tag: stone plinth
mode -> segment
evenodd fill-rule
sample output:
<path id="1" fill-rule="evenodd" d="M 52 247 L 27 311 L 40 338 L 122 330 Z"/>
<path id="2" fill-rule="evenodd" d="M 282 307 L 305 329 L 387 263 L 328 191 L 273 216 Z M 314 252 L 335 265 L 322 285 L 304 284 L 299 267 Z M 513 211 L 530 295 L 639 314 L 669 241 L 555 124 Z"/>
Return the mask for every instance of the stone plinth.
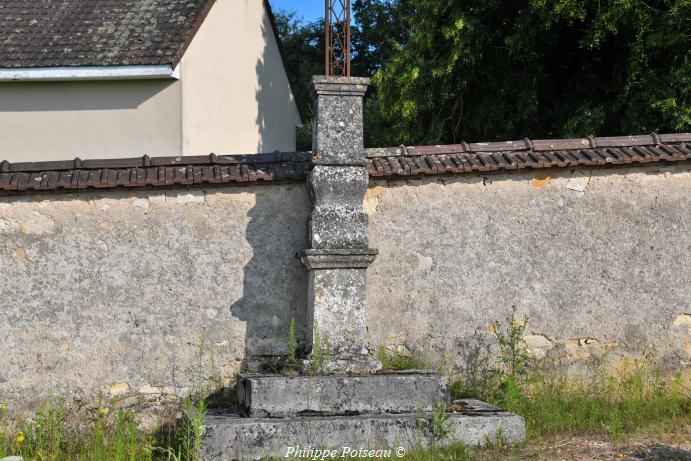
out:
<path id="1" fill-rule="evenodd" d="M 290 448 L 339 450 L 335 459 L 340 459 L 344 447 L 355 449 L 392 449 L 391 459 L 397 459 L 398 450 L 407 451 L 433 443 L 442 446 L 461 442 L 469 446 L 479 446 L 496 439 L 499 434 L 505 443 L 521 442 L 525 436 L 525 426 L 523 418 L 478 401 L 466 400 L 465 405 L 468 411 L 451 414 L 445 426 L 448 435 L 441 438 L 434 426 L 432 413 L 392 414 L 348 416 L 273 418 L 243 418 L 237 415 L 210 412 L 206 419 L 205 427 L 204 460 L 211 461 L 252 460 L 271 458 L 284 459 Z"/>
<path id="2" fill-rule="evenodd" d="M 240 375 L 237 386 L 238 400 L 243 416 L 258 417 L 276 417 L 342 415 L 433 412 L 435 405 L 444 402 L 449 406 L 449 399 L 446 385 L 448 379 L 435 374 L 412 374 L 400 373 L 389 375 L 352 376 L 305 376 L 291 377 L 276 375 Z"/>

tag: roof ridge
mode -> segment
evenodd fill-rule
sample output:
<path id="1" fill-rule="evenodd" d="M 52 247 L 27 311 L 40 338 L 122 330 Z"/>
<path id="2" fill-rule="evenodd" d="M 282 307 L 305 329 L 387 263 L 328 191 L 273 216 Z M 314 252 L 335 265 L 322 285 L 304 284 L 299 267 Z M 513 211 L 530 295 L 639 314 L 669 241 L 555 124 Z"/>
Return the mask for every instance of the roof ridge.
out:
<path id="1" fill-rule="evenodd" d="M 226 155 L 218 155 L 214 153 L 207 155 L 183 156 L 171 156 L 151 157 L 147 155 L 137 157 L 106 159 L 91 159 L 83 160 L 78 157 L 71 160 L 66 160 L 35 162 L 17 162 L 11 163 L 5 160 L 0 162 L 0 173 L 32 172 L 78 170 L 115 169 L 157 167 L 183 167 L 199 165 L 209 166 L 218 165 L 248 164 L 255 165 L 292 162 L 309 162 L 312 156 L 311 152 L 285 152 L 275 151 L 269 153 Z"/>
<path id="2" fill-rule="evenodd" d="M 586 148 L 626 147 L 643 146 L 652 146 L 672 143 L 691 142 L 691 133 L 678 133 L 658 134 L 654 132 L 646 135 L 595 137 L 555 139 L 544 139 L 532 140 L 526 137 L 522 140 L 466 143 L 442 145 L 410 146 L 401 145 L 396 147 L 370 148 L 366 149 L 367 157 L 411 156 L 452 153 L 510 152 L 515 151 L 532 151 L 536 152 L 568 150 L 576 150 Z"/>

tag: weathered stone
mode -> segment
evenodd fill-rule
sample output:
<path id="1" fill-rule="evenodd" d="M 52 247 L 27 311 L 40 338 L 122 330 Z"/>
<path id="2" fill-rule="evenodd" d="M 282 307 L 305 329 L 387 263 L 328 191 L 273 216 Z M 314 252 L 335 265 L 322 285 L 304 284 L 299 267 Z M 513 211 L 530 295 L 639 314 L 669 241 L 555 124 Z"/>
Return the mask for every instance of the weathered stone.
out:
<path id="1" fill-rule="evenodd" d="M 309 269 L 328 269 L 351 268 L 361 268 L 366 269 L 376 258 L 377 250 L 367 248 L 365 249 L 328 249 L 318 250 L 316 249 L 306 250 L 301 253 L 301 259 L 303 263 Z"/>
<path id="2" fill-rule="evenodd" d="M 392 459 L 412 448 L 423 447 L 433 443 L 441 446 L 457 443 L 463 443 L 469 446 L 479 446 L 495 440 L 499 435 L 505 443 L 515 443 L 523 440 L 525 436 L 525 424 L 523 418 L 478 401 L 465 400 L 465 412 L 451 414 L 445 427 L 449 432 L 446 437 L 439 439 L 433 421 L 433 415 L 429 413 L 347 416 L 278 418 L 244 418 L 231 414 L 209 412 L 205 422 L 205 439 L 203 459 L 209 461 L 254 460 L 268 457 L 285 458 L 290 447 L 306 447 L 342 450 L 344 446 L 356 449 L 392 449 Z"/>
<path id="3" fill-rule="evenodd" d="M 237 386 L 238 400 L 245 416 L 258 417 L 279 417 L 305 415 L 346 415 L 363 414 L 433 412 L 435 404 L 450 403 L 447 388 L 448 379 L 434 374 L 400 374 L 360 376 L 303 376 L 291 377 L 275 375 L 240 375 Z"/>
<path id="4" fill-rule="evenodd" d="M 554 345 L 549 339 L 542 335 L 524 335 L 523 340 L 530 354 L 534 356 L 535 358 L 540 359 L 544 358 L 549 350 L 553 349 Z"/>
<path id="5" fill-rule="evenodd" d="M 566 188 L 573 191 L 583 193 L 585 192 L 588 186 L 590 179 L 590 174 L 587 172 L 583 172 L 577 169 L 572 175 L 572 176 L 567 183 Z"/>
<path id="6" fill-rule="evenodd" d="M 134 207 L 143 209 L 148 208 L 149 208 L 149 200 L 146 198 L 140 198 L 134 200 L 133 205 Z"/>
<path id="7" fill-rule="evenodd" d="M 313 162 L 317 165 L 365 165 L 362 114 L 362 101 L 369 82 L 368 78 L 315 76 L 312 80 L 314 133 L 313 144 Z"/>
<path id="8" fill-rule="evenodd" d="M 538 175 L 528 172 L 483 175 L 493 181 L 485 184 L 479 174 L 441 180 L 430 178 L 415 183 L 404 181 L 376 181 L 377 207 L 369 217 L 369 243 L 380 252 L 367 272 L 367 317 L 371 345 L 380 346 L 392 335 L 407 334 L 406 345 L 435 364 L 445 360 L 444 350 L 454 368 L 465 369 L 470 352 L 481 341 L 492 343 L 495 335 L 482 333 L 488 324 L 506 319 L 515 304 L 520 316 L 528 315 L 527 331 L 546 336 L 557 346 L 548 355 L 562 353 L 562 342 L 571 338 L 595 337 L 601 341 L 600 349 L 570 344 L 570 350 L 580 356 L 594 356 L 611 344 L 618 344 L 610 356 L 630 349 L 627 324 L 639 324 L 646 334 L 644 348 L 656 350 L 656 358 L 681 371 L 679 357 L 684 357 L 682 327 L 671 328 L 675 318 L 691 309 L 691 257 L 687 237 L 691 229 L 691 179 L 684 175 L 659 176 L 653 166 L 593 170 L 584 196 L 565 189 L 572 172 L 552 169 L 549 187 L 537 188 L 531 182 Z M 423 274 L 414 272 L 418 265 L 415 253 L 434 259 L 432 267 Z M 494 349 L 484 357 L 497 358 Z M 690 172 L 689 165 L 678 165 Z"/>
<path id="9" fill-rule="evenodd" d="M 313 77 L 314 114 L 313 161 L 315 165 L 308 178 L 308 187 L 312 201 L 312 208 L 309 221 L 309 248 L 302 255 L 302 260 L 310 271 L 308 290 L 307 358 L 302 364 L 303 369 L 311 368 L 323 373 L 367 373 L 381 369 L 380 363 L 371 356 L 368 346 L 365 305 L 366 268 L 374 259 L 376 252 L 368 247 L 368 217 L 363 208 L 363 198 L 370 178 L 364 167 L 365 162 L 362 125 L 362 99 L 369 80 L 356 78 Z M 319 357 L 315 360 L 315 349 Z"/>
<path id="10" fill-rule="evenodd" d="M 29 219 L 23 222 L 20 228 L 21 232 L 28 234 L 33 234 L 42 235 L 48 233 L 52 233 L 54 228 L 54 221 L 37 211 L 34 211 Z"/>
<path id="11" fill-rule="evenodd" d="M 307 342 L 315 347 L 317 339 L 316 328 L 320 345 L 321 356 L 324 361 L 323 365 L 317 365 L 318 371 L 328 373 L 332 372 L 355 373 L 376 371 L 382 367 L 378 362 L 371 358 L 367 333 L 365 287 L 366 269 L 337 268 L 335 269 L 314 269 L 310 271 L 308 281 L 308 309 Z M 310 368 L 313 364 L 305 362 L 304 368 Z"/>
<path id="12" fill-rule="evenodd" d="M 675 319 L 673 323 L 673 328 L 674 328 L 691 336 L 691 314 L 679 314 Z"/>
<path id="13" fill-rule="evenodd" d="M 130 391 L 130 387 L 128 383 L 117 383 L 111 385 L 108 390 L 108 394 L 112 396 L 116 396 L 126 394 Z"/>
<path id="14" fill-rule="evenodd" d="M 174 196 L 174 203 L 178 204 L 199 203 L 203 203 L 205 200 L 205 195 L 204 191 L 192 191 L 185 193 L 179 193 Z"/>

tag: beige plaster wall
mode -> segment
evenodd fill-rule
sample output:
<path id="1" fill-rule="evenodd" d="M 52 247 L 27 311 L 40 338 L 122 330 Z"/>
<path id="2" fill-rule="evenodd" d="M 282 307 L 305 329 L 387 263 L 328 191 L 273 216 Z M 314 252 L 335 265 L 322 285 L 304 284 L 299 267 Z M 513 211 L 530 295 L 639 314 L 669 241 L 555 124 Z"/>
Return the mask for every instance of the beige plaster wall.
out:
<path id="1" fill-rule="evenodd" d="M 181 65 L 183 104 L 183 155 L 215 153 L 290 151 L 295 149 L 295 130 L 300 121 L 270 22 L 263 0 L 217 0 L 184 56 Z"/>
<path id="2" fill-rule="evenodd" d="M 277 44 L 263 0 L 217 0 L 186 52 L 180 65 L 181 80 L 141 80 L 86 82 L 0 82 L 0 160 L 16 162 L 98 158 L 175 155 L 204 155 L 210 153 L 247 153 L 294 150 L 296 129 L 300 121 Z"/>
<path id="3" fill-rule="evenodd" d="M 181 83 L 174 80 L 142 80 L 136 81 L 62 82 L 16 82 L 0 83 L 0 160 L 15 162 L 61 160 L 76 158 L 110 158 L 140 156 L 144 154 L 155 155 L 177 155 L 181 150 Z"/>

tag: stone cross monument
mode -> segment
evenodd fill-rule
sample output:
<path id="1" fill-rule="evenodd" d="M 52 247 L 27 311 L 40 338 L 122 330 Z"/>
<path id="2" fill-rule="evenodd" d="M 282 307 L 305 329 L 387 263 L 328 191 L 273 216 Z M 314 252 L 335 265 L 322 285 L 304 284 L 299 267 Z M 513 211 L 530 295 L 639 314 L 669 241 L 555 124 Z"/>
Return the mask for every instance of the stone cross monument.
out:
<path id="1" fill-rule="evenodd" d="M 312 200 L 312 207 L 309 223 L 309 248 L 302 253 L 302 260 L 309 271 L 308 302 L 308 328 L 307 343 L 312 346 L 303 367 L 315 367 L 315 357 L 323 362 L 317 365 L 322 373 L 351 374 L 371 373 L 379 370 L 382 366 L 371 354 L 368 348 L 366 317 L 366 269 L 375 259 L 376 251 L 368 246 L 368 218 L 363 209 L 363 198 L 368 185 L 363 139 L 362 107 L 364 95 L 369 81 L 365 78 L 349 77 L 315 76 L 312 81 L 313 111 L 313 168 L 308 179 L 308 186 Z"/>

